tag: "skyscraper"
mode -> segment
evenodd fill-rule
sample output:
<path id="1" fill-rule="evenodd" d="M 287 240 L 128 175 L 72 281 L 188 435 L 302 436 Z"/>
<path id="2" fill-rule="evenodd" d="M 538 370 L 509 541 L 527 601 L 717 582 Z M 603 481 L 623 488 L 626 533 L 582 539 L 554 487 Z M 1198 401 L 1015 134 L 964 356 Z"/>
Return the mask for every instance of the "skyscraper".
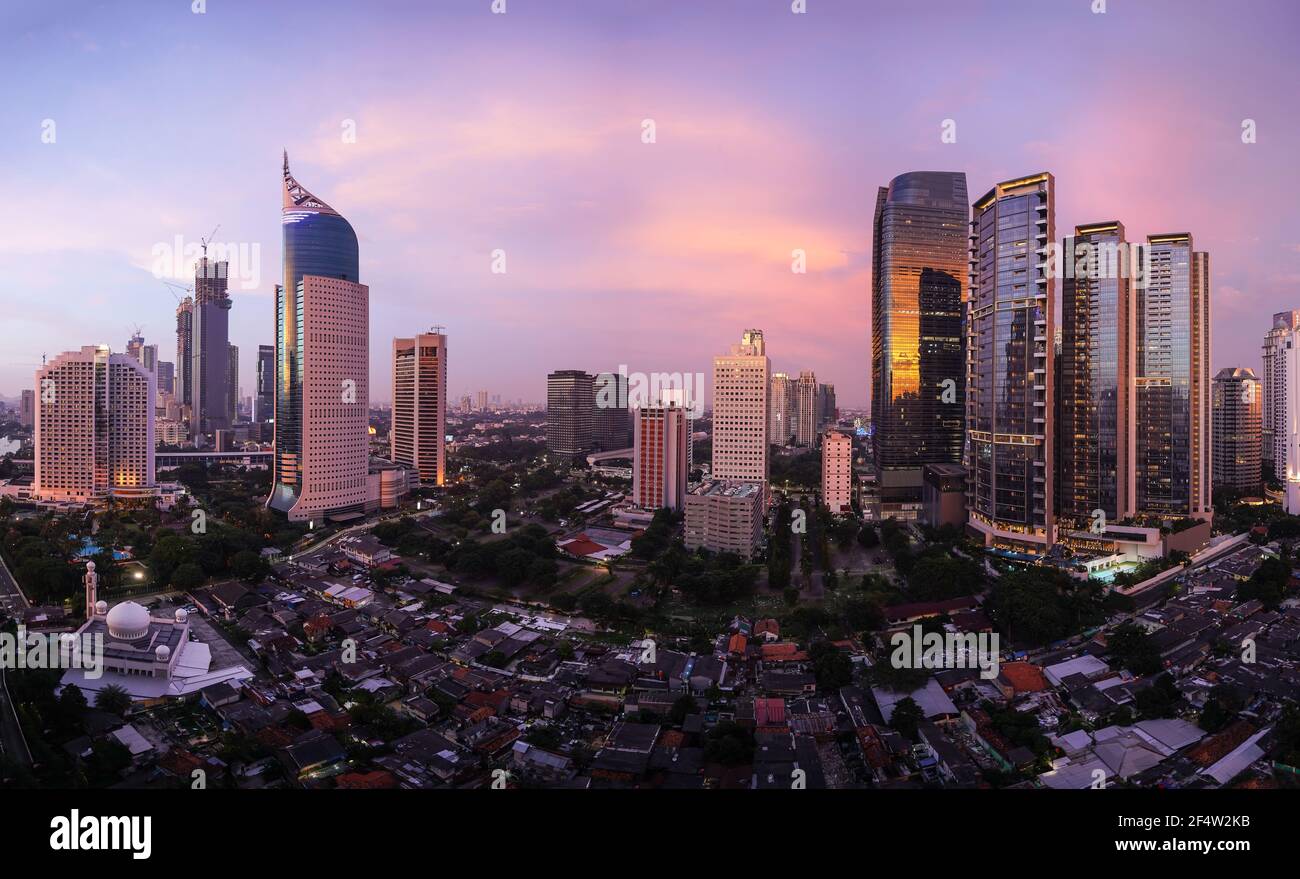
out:
<path id="1" fill-rule="evenodd" d="M 1095 521 L 1095 510 L 1102 510 L 1108 522 L 1114 523 L 1133 514 L 1136 502 L 1135 468 L 1136 454 L 1136 429 L 1133 410 L 1135 390 L 1136 302 L 1132 282 L 1134 271 L 1133 248 L 1126 242 L 1124 226 L 1116 220 L 1077 226 L 1073 237 L 1065 238 L 1061 341 L 1057 392 L 1058 414 L 1057 508 L 1060 517 L 1078 529 Z"/>
<path id="2" fill-rule="evenodd" d="M 160 397 L 164 395 L 175 393 L 175 364 L 172 362 L 159 360 L 157 363 L 157 384 Z"/>
<path id="3" fill-rule="evenodd" d="M 236 345 L 228 344 L 227 379 L 228 409 L 227 420 L 228 425 L 233 426 L 238 419 L 239 403 L 239 350 Z"/>
<path id="4" fill-rule="evenodd" d="M 684 508 L 688 474 L 688 447 L 687 412 L 673 402 L 666 401 L 633 410 L 634 419 L 632 500 L 643 509 L 669 508 L 677 512 Z"/>
<path id="5" fill-rule="evenodd" d="M 781 447 L 788 445 L 795 435 L 796 413 L 794 386 L 787 373 L 773 373 L 770 380 L 769 433 L 768 441 L 770 445 Z"/>
<path id="6" fill-rule="evenodd" d="M 393 405 L 390 435 L 390 456 L 393 462 L 404 465 L 416 471 L 422 484 L 442 486 L 445 482 L 445 461 L 447 358 L 447 336 L 440 332 L 428 332 L 409 338 L 396 338 L 393 342 Z"/>
<path id="7" fill-rule="evenodd" d="M 231 398 L 229 390 L 229 313 L 232 305 L 228 293 L 228 262 L 209 260 L 206 254 L 196 263 L 195 294 L 192 311 L 192 348 L 188 378 L 191 384 L 192 434 L 197 440 L 203 436 L 231 426 Z"/>
<path id="8" fill-rule="evenodd" d="M 835 391 L 835 385 L 827 383 L 818 384 L 817 395 L 818 399 L 818 429 L 833 423 L 837 420 L 837 409 Z"/>
<path id="9" fill-rule="evenodd" d="M 770 361 L 766 355 L 763 334 L 759 329 L 746 329 L 739 344 L 731 346 L 730 352 L 714 358 L 713 370 L 712 475 L 713 479 L 759 484 L 765 496 L 768 476 L 769 448 L 768 441 L 769 419 L 768 397 L 770 378 Z"/>
<path id="10" fill-rule="evenodd" d="M 1282 354 L 1283 345 L 1300 326 L 1300 309 L 1273 314 L 1272 328 L 1266 335 L 1262 351 L 1262 436 L 1261 465 L 1264 478 L 1282 480 L 1286 472 L 1286 453 L 1288 433 L 1285 421 L 1285 396 L 1288 377 L 1286 372 L 1287 360 Z"/>
<path id="11" fill-rule="evenodd" d="M 276 350 L 274 345 L 259 345 L 258 353 L 254 421 L 264 423 L 274 420 L 275 380 L 276 372 L 275 368 Z"/>
<path id="12" fill-rule="evenodd" d="M 547 415 L 547 450 L 549 455 L 558 462 L 570 465 L 591 451 L 593 443 L 593 421 L 595 409 L 593 377 L 582 370 L 561 370 L 548 374 Z"/>
<path id="13" fill-rule="evenodd" d="M 132 498 L 148 496 L 156 492 L 154 461 L 154 402 L 157 378 L 134 357 L 126 354 L 112 354 L 106 346 L 84 346 L 78 351 L 65 352 L 36 372 L 35 467 L 34 496 L 46 500 L 85 502 L 109 497 Z"/>
<path id="14" fill-rule="evenodd" d="M 970 282 L 966 324 L 967 374 L 966 379 L 968 528 L 982 535 L 986 546 L 1031 553 L 1044 553 L 1055 539 L 1053 451 L 1054 380 L 1049 346 L 1054 336 L 1054 294 L 1048 243 L 1054 241 L 1054 178 L 1047 172 L 999 183 L 973 204 L 970 241 Z"/>
<path id="15" fill-rule="evenodd" d="M 1250 368 L 1223 368 L 1213 378 L 1211 401 L 1212 425 L 1213 471 L 1214 484 L 1228 486 L 1249 494 L 1258 493 L 1262 484 L 1260 471 L 1262 394 L 1259 380 Z"/>
<path id="16" fill-rule="evenodd" d="M 176 312 L 177 332 L 176 368 L 174 393 L 182 407 L 191 407 L 193 403 L 192 371 L 193 367 L 193 326 L 194 304 L 192 297 L 187 296 L 178 306 Z"/>
<path id="17" fill-rule="evenodd" d="M 822 439 L 822 488 L 823 502 L 830 511 L 837 514 L 851 512 L 852 452 L 852 440 L 847 434 L 836 430 L 826 430 Z"/>
<path id="18" fill-rule="evenodd" d="M 359 283 L 357 236 L 350 225 L 339 213 L 301 186 L 290 173 L 286 154 L 283 168 L 282 218 L 284 283 L 276 290 L 276 392 L 274 479 L 268 505 L 296 522 L 363 511 L 366 502 L 368 467 L 368 287 Z"/>
<path id="19" fill-rule="evenodd" d="M 1141 254 L 1146 282 L 1138 285 L 1137 404 L 1137 507 L 1140 512 L 1163 516 L 1207 518 L 1211 515 L 1211 468 L 1209 340 L 1210 296 L 1208 253 L 1194 251 L 1191 235 L 1181 233 L 1149 236 Z"/>
<path id="20" fill-rule="evenodd" d="M 595 448 L 605 451 L 630 448 L 632 444 L 632 419 L 629 407 L 629 395 L 628 376 L 619 372 L 597 374 L 592 378 L 594 407 L 592 419 L 592 437 Z"/>
<path id="21" fill-rule="evenodd" d="M 797 445 L 807 447 L 813 446 L 818 435 L 819 419 L 819 408 L 818 385 L 815 373 L 809 370 L 802 370 L 795 384 L 795 437 Z"/>
<path id="22" fill-rule="evenodd" d="M 955 463 L 961 461 L 964 437 L 965 367 L 963 361 L 962 314 L 969 269 L 968 241 L 970 213 L 965 175 L 958 172 L 909 172 L 878 189 L 873 234 L 871 389 L 874 465 L 880 497 L 879 517 L 915 518 L 921 502 L 923 465 L 936 462 Z"/>
<path id="23" fill-rule="evenodd" d="M 35 391 L 31 389 L 22 389 L 20 397 L 20 425 L 24 427 L 33 427 L 35 423 Z"/>

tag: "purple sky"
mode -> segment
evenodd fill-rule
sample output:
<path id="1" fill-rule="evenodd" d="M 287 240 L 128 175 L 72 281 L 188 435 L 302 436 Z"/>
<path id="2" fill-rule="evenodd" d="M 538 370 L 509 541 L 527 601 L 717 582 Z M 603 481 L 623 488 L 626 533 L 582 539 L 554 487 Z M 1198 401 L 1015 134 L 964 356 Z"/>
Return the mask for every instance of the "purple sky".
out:
<path id="1" fill-rule="evenodd" d="M 1215 366 L 1258 366 L 1260 341 L 1274 311 L 1300 307 L 1300 124 L 1297 115 L 1299 5 L 1292 0 L 1108 0 L 1105 14 L 1092 13 L 1092 0 L 807 0 L 808 13 L 793 15 L 788 0 L 508 0 L 505 16 L 490 13 L 491 0 L 426 0 L 420 3 L 208 0 L 206 14 L 192 14 L 189 2 L 6 2 L 0 14 L 0 194 L 0 396 L 28 387 L 40 356 L 103 341 L 120 351 L 137 323 L 165 360 L 174 360 L 174 298 L 153 275 L 158 245 L 195 244 L 219 223 L 218 242 L 260 252 L 256 284 L 233 285 L 232 341 L 241 347 L 242 385 L 251 394 L 256 346 L 273 341 L 272 288 L 280 273 L 280 150 L 287 147 L 296 177 L 350 219 L 361 241 L 361 280 L 371 287 L 372 400 L 388 400 L 390 337 L 439 323 L 449 332 L 451 394 L 485 389 L 506 399 L 543 400 L 547 370 L 569 368 L 701 372 L 749 326 L 764 328 L 775 370 L 814 369 L 848 407 L 867 402 L 870 238 L 876 188 L 907 169 L 965 170 L 973 198 L 999 180 L 1044 169 L 1056 174 L 1058 237 L 1078 223 L 1119 218 L 1133 237 L 1185 230 L 1212 256 Z M 808 274 L 789 271 L 794 248 L 808 252 Z M 1242 119 L 1256 120 L 1258 143 L 1242 144 Z M 957 143 L 940 143 L 942 120 L 956 120 Z M 641 143 L 642 119 L 655 120 L 657 142 Z M 491 273 L 491 253 L 505 250 L 507 274 Z M 55 143 L 42 143 L 44 120 L 54 120 Z M 345 120 L 355 121 L 356 143 L 343 142 Z"/>

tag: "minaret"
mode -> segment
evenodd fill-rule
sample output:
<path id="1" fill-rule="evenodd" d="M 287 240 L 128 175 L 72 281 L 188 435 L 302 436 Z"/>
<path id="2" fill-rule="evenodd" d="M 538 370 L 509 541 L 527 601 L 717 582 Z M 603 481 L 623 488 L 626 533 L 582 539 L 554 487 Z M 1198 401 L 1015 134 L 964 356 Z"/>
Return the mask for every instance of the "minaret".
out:
<path id="1" fill-rule="evenodd" d="M 85 618 L 88 622 L 94 618 L 97 601 L 97 588 L 98 576 L 96 572 L 96 566 L 94 561 L 88 561 L 86 565 L 86 572 L 83 578 L 85 590 Z"/>

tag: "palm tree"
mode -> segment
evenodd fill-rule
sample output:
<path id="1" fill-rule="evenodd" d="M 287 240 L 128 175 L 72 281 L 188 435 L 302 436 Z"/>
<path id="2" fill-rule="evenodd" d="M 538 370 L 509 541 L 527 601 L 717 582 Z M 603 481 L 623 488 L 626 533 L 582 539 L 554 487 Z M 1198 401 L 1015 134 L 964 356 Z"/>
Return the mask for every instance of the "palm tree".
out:
<path id="1" fill-rule="evenodd" d="M 130 708 L 131 698 L 127 691 L 121 685 L 110 684 L 98 693 L 95 704 L 101 710 L 121 716 Z"/>

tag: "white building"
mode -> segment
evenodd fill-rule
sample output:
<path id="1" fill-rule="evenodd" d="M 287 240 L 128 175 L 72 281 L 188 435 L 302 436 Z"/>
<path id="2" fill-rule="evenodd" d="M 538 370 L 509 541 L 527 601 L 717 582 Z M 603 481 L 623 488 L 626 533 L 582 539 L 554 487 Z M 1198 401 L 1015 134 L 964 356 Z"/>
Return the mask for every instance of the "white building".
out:
<path id="1" fill-rule="evenodd" d="M 713 358 L 713 420 L 711 476 L 716 479 L 758 484 L 765 494 L 768 475 L 769 448 L 768 443 L 769 420 L 768 397 L 770 377 L 770 361 L 766 355 L 762 330 L 750 329 L 743 332 L 741 344 L 732 346 L 730 352 Z"/>
<path id="2" fill-rule="evenodd" d="M 822 447 L 822 490 L 823 502 L 830 511 L 837 514 L 851 512 L 852 450 L 852 440 L 847 434 L 834 430 L 828 430 L 823 434 Z"/>
<path id="3" fill-rule="evenodd" d="M 39 500 L 85 502 L 100 500 L 110 496 L 120 498 L 144 497 L 156 494 L 154 456 L 154 402 L 157 377 L 140 362 L 127 354 L 112 354 L 107 346 L 86 346 L 75 352 L 65 352 L 36 372 L 35 467 L 33 494 Z"/>
<path id="4" fill-rule="evenodd" d="M 392 461 L 414 469 L 423 484 L 442 486 L 445 480 L 445 463 L 447 356 L 447 337 L 444 333 L 430 332 L 407 338 L 396 338 L 393 342 L 393 404 L 390 437 L 390 456 Z M 480 410 L 485 409 L 485 392 L 480 392 Z"/>
<path id="5" fill-rule="evenodd" d="M 1273 314 L 1272 328 L 1266 335 L 1262 349 L 1262 428 L 1263 440 L 1261 452 L 1261 462 L 1279 479 L 1285 475 L 1287 436 L 1285 427 L 1283 398 L 1287 382 L 1286 361 L 1282 354 L 1285 341 L 1291 339 L 1300 326 L 1300 309 Z"/>

